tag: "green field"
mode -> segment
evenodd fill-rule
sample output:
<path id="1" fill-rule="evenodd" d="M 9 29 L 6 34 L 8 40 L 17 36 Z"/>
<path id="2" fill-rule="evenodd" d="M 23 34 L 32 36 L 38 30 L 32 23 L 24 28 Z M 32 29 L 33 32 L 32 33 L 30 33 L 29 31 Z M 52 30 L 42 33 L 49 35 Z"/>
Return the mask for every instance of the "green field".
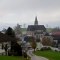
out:
<path id="1" fill-rule="evenodd" d="M 10 56 L 0 56 L 0 60 L 26 60 L 26 59 L 22 57 Z"/>
<path id="2" fill-rule="evenodd" d="M 35 53 L 36 55 L 45 57 L 49 59 L 50 60 L 60 60 L 60 52 L 48 51 L 36 51 Z"/>

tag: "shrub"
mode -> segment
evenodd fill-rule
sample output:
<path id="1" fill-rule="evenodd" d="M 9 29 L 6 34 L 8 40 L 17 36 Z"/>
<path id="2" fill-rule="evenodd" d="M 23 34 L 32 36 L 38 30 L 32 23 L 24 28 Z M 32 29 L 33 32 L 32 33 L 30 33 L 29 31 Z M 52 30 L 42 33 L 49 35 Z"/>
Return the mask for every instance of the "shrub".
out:
<path id="1" fill-rule="evenodd" d="M 51 50 L 51 48 L 49 47 L 43 47 L 42 46 L 41 51 L 47 50 Z"/>

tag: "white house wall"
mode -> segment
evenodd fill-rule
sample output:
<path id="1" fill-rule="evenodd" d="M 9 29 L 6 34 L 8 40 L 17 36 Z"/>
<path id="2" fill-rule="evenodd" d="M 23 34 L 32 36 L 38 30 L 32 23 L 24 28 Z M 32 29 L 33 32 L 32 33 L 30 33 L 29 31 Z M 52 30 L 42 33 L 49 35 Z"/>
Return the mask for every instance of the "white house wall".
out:
<path id="1" fill-rule="evenodd" d="M 42 43 L 38 42 L 37 41 L 37 45 L 36 49 L 40 50 L 43 46 Z"/>

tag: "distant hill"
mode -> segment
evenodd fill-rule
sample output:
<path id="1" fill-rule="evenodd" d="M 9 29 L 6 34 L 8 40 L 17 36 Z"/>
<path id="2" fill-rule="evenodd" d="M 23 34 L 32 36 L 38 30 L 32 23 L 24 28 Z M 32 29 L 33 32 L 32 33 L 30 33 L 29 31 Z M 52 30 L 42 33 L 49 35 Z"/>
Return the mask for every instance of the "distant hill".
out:
<path id="1" fill-rule="evenodd" d="M 47 32 L 52 32 L 53 28 L 46 28 Z M 27 28 L 21 28 L 22 33 L 23 32 L 26 32 L 27 30 Z"/>
<path id="2" fill-rule="evenodd" d="M 22 33 L 23 31 L 27 31 L 27 28 L 21 28 Z"/>
<path id="3" fill-rule="evenodd" d="M 52 32 L 53 28 L 47 28 L 47 30 L 46 28 L 47 32 Z"/>
<path id="4" fill-rule="evenodd" d="M 26 34 L 27 30 L 27 28 L 21 28 L 22 34 Z"/>

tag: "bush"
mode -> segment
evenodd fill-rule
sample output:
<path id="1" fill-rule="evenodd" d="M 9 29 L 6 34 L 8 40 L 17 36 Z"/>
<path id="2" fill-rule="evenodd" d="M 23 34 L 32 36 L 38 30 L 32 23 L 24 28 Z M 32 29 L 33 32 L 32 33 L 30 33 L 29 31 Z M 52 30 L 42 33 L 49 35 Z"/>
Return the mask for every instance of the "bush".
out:
<path id="1" fill-rule="evenodd" d="M 47 50 L 51 50 L 51 48 L 49 47 L 43 47 L 42 46 L 41 51 Z"/>

